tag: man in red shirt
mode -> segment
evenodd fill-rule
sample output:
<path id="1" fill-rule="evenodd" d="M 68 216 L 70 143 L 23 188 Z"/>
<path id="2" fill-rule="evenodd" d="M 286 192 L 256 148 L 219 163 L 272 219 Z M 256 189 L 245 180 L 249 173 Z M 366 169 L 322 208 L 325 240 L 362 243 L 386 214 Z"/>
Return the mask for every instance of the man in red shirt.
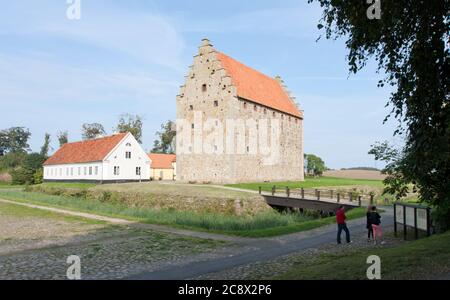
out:
<path id="1" fill-rule="evenodd" d="M 345 231 L 346 235 L 346 239 L 347 243 L 351 243 L 350 237 L 350 233 L 346 223 L 346 218 L 344 206 L 340 206 L 337 212 L 336 213 L 336 218 L 338 226 L 337 241 L 338 244 L 341 244 L 341 234 L 343 230 Z"/>

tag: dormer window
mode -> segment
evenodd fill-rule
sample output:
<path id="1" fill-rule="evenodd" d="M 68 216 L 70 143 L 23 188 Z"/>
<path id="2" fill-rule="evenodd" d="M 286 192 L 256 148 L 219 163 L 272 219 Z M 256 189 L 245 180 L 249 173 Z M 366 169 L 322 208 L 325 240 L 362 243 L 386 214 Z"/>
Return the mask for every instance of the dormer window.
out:
<path id="1" fill-rule="evenodd" d="M 127 147 L 131 147 L 131 143 L 127 143 L 126 146 Z"/>
<path id="2" fill-rule="evenodd" d="M 206 92 L 207 90 L 207 86 L 208 85 L 204 84 L 202 86 L 202 92 Z"/>

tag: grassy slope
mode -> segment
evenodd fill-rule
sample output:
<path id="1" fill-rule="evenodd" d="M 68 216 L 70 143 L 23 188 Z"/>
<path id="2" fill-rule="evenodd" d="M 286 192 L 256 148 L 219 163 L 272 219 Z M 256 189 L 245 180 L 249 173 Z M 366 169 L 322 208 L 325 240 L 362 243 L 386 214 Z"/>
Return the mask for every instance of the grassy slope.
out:
<path id="1" fill-rule="evenodd" d="M 248 183 L 229 185 L 227 186 L 239 188 L 254 190 L 258 190 L 260 186 L 266 191 L 270 191 L 274 185 L 280 188 L 284 188 L 288 186 L 292 189 L 305 188 L 331 187 L 336 186 L 352 186 L 361 185 L 374 187 L 379 188 L 383 187 L 382 181 L 378 180 L 352 179 L 337 178 L 327 177 L 323 177 L 319 178 L 308 178 L 303 182 L 288 182 L 266 183 Z"/>
<path id="2" fill-rule="evenodd" d="M 42 185 L 51 187 L 64 188 L 68 188 L 87 189 L 92 188 L 96 186 L 96 184 L 86 183 L 65 183 L 47 182 L 42 184 Z"/>
<path id="3" fill-rule="evenodd" d="M 304 279 L 341 279 L 345 280 L 360 279 L 367 279 L 366 272 L 369 265 L 365 262 L 370 255 L 378 255 L 381 260 L 382 279 L 432 279 L 439 275 L 443 274 L 448 276 L 450 272 L 450 232 L 416 241 L 390 248 L 381 248 L 351 252 L 333 255 L 329 254 L 325 255 L 320 255 L 311 259 L 306 260 L 302 260 L 289 271 L 283 275 L 276 278 L 277 279 L 299 280 Z"/>
<path id="4" fill-rule="evenodd" d="M 23 218 L 31 217 L 44 218 L 49 218 L 60 221 L 71 222 L 80 222 L 92 224 L 107 224 L 106 222 L 102 221 L 83 218 L 81 217 L 65 215 L 48 211 L 30 208 L 20 205 L 5 203 L 0 203 L 0 216 L 11 216 Z"/>
<path id="5" fill-rule="evenodd" d="M 155 210 L 147 208 L 128 207 L 122 204 L 103 203 L 97 200 L 87 200 L 70 197 L 54 196 L 36 193 L 28 193 L 19 191 L 7 190 L 0 190 L 0 197 L 6 199 L 50 206 L 72 210 L 94 213 L 101 215 L 116 217 L 142 222 L 165 225 L 181 228 L 227 234 L 232 235 L 252 237 L 262 237 L 273 236 L 308 230 L 325 225 L 334 223 L 334 218 L 319 219 L 313 220 L 306 217 L 291 215 L 282 215 L 275 212 L 260 214 L 253 217 L 244 217 L 206 213 L 183 212 L 172 210 Z M 356 209 L 348 213 L 348 218 L 359 218 L 365 215 L 364 209 Z"/>

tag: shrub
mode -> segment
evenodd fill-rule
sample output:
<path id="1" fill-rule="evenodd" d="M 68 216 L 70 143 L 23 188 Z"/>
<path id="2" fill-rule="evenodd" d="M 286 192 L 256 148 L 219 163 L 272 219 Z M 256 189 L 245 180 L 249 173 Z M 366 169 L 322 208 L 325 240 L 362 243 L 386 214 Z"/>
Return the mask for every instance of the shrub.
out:
<path id="1" fill-rule="evenodd" d="M 34 179 L 33 178 L 33 174 L 29 172 L 29 171 L 22 167 L 20 167 L 11 171 L 12 183 L 14 185 L 22 185 L 32 183 Z"/>
<path id="2" fill-rule="evenodd" d="M 40 184 L 43 183 L 43 168 L 39 168 L 35 173 L 33 177 L 34 177 L 34 182 L 32 183 L 36 184 Z"/>

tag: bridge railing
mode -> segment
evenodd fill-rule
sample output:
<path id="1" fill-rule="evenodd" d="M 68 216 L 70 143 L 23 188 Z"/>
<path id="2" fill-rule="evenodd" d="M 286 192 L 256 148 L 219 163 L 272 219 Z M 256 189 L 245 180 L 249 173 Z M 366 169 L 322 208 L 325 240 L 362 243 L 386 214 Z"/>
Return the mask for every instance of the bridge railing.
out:
<path id="1" fill-rule="evenodd" d="M 308 200 L 328 201 L 333 200 L 339 203 L 342 201 L 357 202 L 359 206 L 362 206 L 362 202 L 370 204 L 374 204 L 374 194 L 365 195 L 354 191 L 345 192 L 328 189 L 308 189 L 302 188 L 292 189 L 289 187 L 273 186 L 271 189 L 270 194 L 273 196 L 283 196 L 289 198 L 299 198 L 303 199 Z M 259 186 L 259 193 L 263 195 L 263 188 Z"/>

